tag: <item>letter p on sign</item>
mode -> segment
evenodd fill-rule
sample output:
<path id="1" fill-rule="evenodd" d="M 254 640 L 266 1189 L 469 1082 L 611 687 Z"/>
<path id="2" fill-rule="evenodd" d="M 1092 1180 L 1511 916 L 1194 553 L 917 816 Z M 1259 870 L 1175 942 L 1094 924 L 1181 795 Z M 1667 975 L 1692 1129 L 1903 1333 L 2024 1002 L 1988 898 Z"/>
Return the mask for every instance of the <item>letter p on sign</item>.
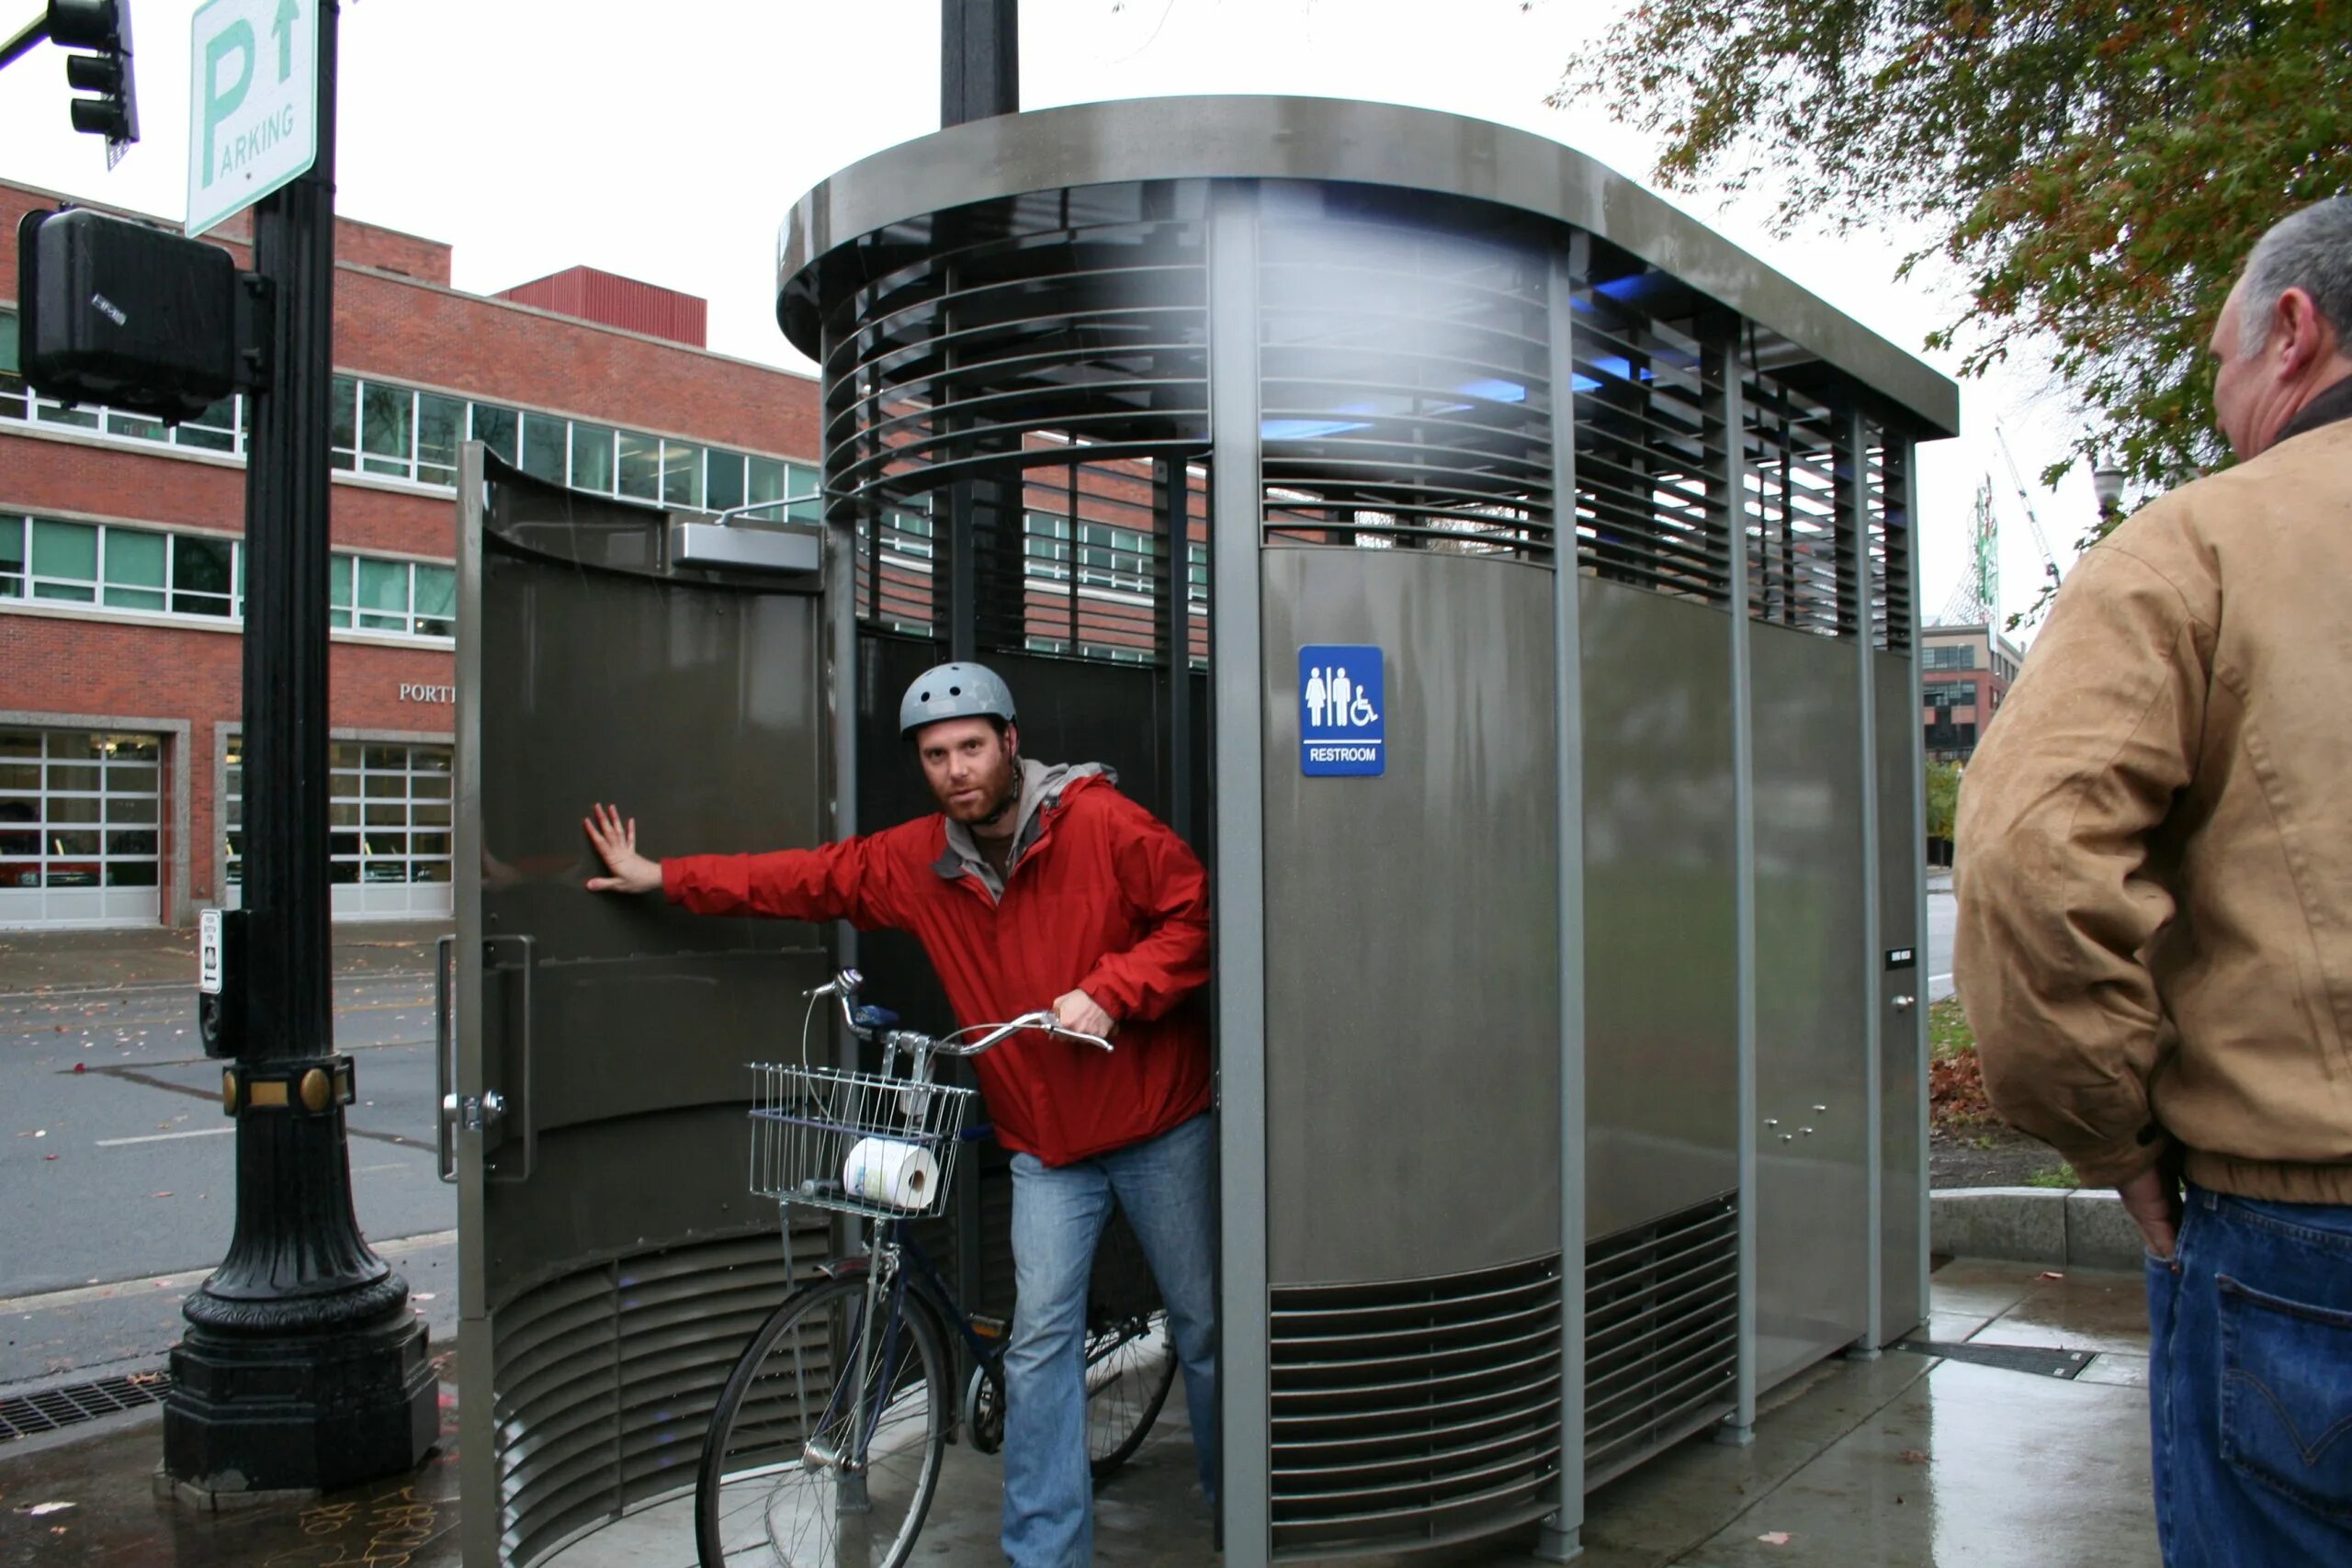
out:
<path id="1" fill-rule="evenodd" d="M 307 172 L 315 164 L 319 143 L 318 100 L 319 0 L 204 0 L 191 22 L 187 235 L 198 236 Z"/>
<path id="2" fill-rule="evenodd" d="M 256 50 L 254 32 L 249 23 L 242 19 L 232 22 L 203 46 L 199 186 L 211 186 L 217 164 L 218 128 L 243 104 L 251 83 Z M 234 81 L 223 87 L 223 78 L 233 72 Z"/>

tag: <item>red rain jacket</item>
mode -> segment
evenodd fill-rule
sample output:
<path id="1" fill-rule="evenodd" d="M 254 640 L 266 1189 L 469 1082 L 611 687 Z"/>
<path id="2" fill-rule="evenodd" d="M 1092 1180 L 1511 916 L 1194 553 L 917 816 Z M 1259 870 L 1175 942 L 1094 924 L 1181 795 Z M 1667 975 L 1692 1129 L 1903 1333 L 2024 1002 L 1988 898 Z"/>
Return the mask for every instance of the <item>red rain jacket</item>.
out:
<path id="1" fill-rule="evenodd" d="M 1069 990 L 1084 989 L 1121 1025 L 1113 1052 L 1029 1032 L 974 1060 L 1000 1143 L 1058 1167 L 1156 1136 L 1207 1109 L 1210 1090 L 1205 1011 L 1198 1002 L 1182 1006 L 1208 978 L 1208 911 L 1204 869 L 1182 840 L 1100 774 L 1071 778 L 1040 811 L 1040 830 L 1012 867 L 1001 903 L 948 846 L 944 814 L 812 849 L 664 859 L 664 896 L 696 913 L 759 916 L 902 930 L 920 939 L 961 1023 L 994 1023 L 1048 1006 Z"/>

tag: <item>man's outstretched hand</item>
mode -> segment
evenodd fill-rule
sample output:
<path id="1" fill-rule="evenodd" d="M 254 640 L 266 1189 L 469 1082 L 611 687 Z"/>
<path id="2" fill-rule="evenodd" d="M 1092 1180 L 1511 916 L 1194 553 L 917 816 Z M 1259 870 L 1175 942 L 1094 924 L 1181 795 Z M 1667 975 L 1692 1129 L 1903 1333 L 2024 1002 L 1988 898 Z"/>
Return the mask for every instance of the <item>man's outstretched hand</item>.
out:
<path id="1" fill-rule="evenodd" d="M 584 885 L 589 891 L 642 894 L 661 889 L 662 882 L 662 863 L 636 852 L 636 824 L 634 818 L 623 819 L 616 807 L 598 803 L 582 825 L 591 841 L 612 875 L 590 878 Z"/>

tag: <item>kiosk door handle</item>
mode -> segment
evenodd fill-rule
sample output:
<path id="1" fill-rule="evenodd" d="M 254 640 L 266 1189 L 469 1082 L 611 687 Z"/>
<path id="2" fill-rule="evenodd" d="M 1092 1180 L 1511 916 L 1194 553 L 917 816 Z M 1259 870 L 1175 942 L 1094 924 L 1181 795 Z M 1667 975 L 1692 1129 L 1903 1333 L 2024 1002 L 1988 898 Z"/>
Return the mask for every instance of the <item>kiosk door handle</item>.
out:
<path id="1" fill-rule="evenodd" d="M 451 1006 L 452 989 L 451 966 L 455 953 L 455 935 L 444 935 L 436 940 L 435 967 L 435 1004 L 436 1095 L 437 1174 L 442 1182 L 454 1184 L 457 1179 L 454 1141 L 455 1097 L 453 1090 L 455 1044 Z"/>
<path id="2" fill-rule="evenodd" d="M 489 960 L 499 943 L 517 943 L 522 949 L 518 972 L 521 977 L 520 1027 L 513 1057 L 519 1081 L 519 1094 L 507 1098 L 492 1091 L 483 1096 L 478 1124 L 483 1127 L 510 1117 L 520 1120 L 521 1159 L 519 1170 L 484 1164 L 486 1180 L 514 1183 L 528 1181 L 536 1163 L 537 1137 L 532 1065 L 535 1021 L 536 940 L 531 935 L 503 934 L 484 938 L 484 958 Z"/>
<path id="3" fill-rule="evenodd" d="M 1894 996 L 1891 1004 L 1897 1012 L 1907 1012 L 1914 1007 L 1916 999 L 1914 996 L 1906 994 Z"/>

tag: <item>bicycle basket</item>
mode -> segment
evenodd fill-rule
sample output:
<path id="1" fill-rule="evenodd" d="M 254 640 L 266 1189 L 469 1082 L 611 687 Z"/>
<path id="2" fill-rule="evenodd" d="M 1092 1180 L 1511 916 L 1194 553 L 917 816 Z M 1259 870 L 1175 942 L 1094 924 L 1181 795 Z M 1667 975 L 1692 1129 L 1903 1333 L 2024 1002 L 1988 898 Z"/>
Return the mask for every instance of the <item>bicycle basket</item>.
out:
<path id="1" fill-rule="evenodd" d="M 797 1065 L 754 1063 L 751 1190 L 779 1201 L 877 1218 L 921 1218 L 943 1213 L 973 1089 Z"/>

